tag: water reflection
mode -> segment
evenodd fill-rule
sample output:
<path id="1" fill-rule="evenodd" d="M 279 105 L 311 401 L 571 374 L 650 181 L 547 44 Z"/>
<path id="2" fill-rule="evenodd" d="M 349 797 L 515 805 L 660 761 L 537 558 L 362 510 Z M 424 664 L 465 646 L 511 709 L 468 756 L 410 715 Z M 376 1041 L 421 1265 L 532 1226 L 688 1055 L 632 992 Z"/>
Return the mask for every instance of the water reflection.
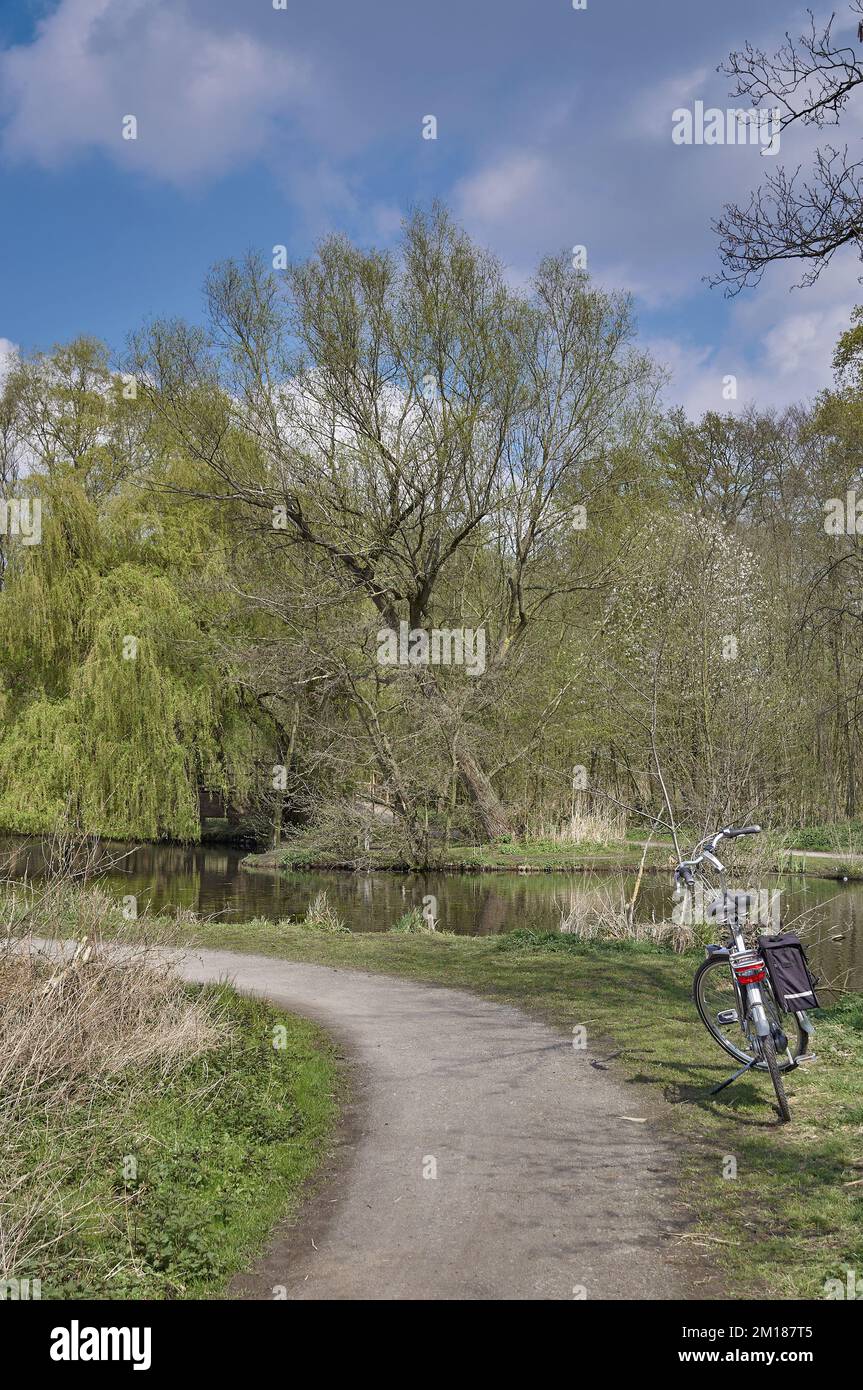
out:
<path id="1" fill-rule="evenodd" d="M 354 931 L 383 931 L 430 893 L 436 898 L 440 928 L 462 934 L 487 935 L 524 927 L 540 930 L 557 929 L 562 914 L 602 884 L 602 891 L 613 897 L 629 895 L 635 876 L 615 873 L 588 876 L 576 874 L 355 874 L 333 871 L 309 871 L 276 876 L 245 872 L 238 867 L 246 851 L 230 845 L 181 846 L 169 844 L 136 846 L 100 845 L 101 873 L 108 888 L 119 896 L 135 894 L 141 909 L 148 904 L 157 912 L 188 908 L 203 916 L 224 920 L 302 916 L 315 893 L 325 888 L 334 907 Z M 858 925 L 863 916 L 863 884 L 846 884 L 795 876 L 782 882 L 782 916 L 786 926 L 794 919 L 801 934 L 811 942 L 813 959 L 825 980 L 847 980 L 851 988 L 863 989 L 863 949 Z M 45 870 L 45 853 L 40 839 L 0 838 L 0 852 L 7 876 L 38 878 Z M 668 918 L 671 907 L 671 876 L 665 872 L 644 877 L 638 908 L 641 918 Z"/>

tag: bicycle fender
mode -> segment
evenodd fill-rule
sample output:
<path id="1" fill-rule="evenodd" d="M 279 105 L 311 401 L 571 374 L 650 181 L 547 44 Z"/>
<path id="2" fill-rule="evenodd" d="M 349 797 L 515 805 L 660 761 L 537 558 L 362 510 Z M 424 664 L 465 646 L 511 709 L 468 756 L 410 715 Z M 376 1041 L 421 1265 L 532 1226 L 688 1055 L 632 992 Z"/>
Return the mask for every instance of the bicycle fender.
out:
<path id="1" fill-rule="evenodd" d="M 753 1023 L 758 1037 L 767 1037 L 771 1035 L 770 1027 L 765 1008 L 761 998 L 760 990 L 755 986 L 750 986 L 747 990 L 747 1000 L 749 1007 L 748 1011 Z"/>

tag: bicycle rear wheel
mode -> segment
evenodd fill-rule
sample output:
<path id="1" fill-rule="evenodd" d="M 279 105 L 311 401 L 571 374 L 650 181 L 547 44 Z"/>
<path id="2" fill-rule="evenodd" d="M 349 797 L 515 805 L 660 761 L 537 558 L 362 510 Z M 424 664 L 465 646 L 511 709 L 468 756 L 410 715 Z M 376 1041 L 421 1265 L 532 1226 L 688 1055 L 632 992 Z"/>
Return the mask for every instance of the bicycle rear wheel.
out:
<path id="1" fill-rule="evenodd" d="M 726 956 L 708 956 L 697 969 L 693 984 L 694 1002 L 702 1021 L 717 1043 L 731 1056 L 744 1065 L 758 1055 L 757 1070 L 766 1071 L 769 1067 L 754 1039 L 750 1040 L 743 1029 L 739 1014 L 740 1001 Z M 790 1071 L 798 1058 L 805 1054 L 808 1044 L 808 1035 L 795 1014 L 781 1016 L 767 980 L 761 987 L 766 1012 L 772 1027 L 780 1029 L 788 1037 L 788 1052 L 774 1058 L 779 1072 Z"/>

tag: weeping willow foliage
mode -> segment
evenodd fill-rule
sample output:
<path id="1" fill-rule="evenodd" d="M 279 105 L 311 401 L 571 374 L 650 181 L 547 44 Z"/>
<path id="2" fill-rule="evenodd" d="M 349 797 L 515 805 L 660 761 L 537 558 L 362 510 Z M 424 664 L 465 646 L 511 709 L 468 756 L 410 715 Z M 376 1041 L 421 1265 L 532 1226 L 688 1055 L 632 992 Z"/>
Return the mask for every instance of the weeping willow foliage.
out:
<path id="1" fill-rule="evenodd" d="M 197 787 L 200 781 L 228 792 L 251 752 L 248 725 L 224 697 L 223 675 L 213 662 L 201 659 L 201 634 L 192 612 L 180 602 L 168 580 L 127 565 L 102 580 L 93 599 L 99 616 L 85 661 L 73 677 L 70 702 L 73 721 L 79 730 L 84 758 L 79 785 L 81 819 L 88 827 L 127 836 L 196 838 L 199 832 Z"/>
<path id="2" fill-rule="evenodd" d="M 80 481 L 66 471 L 43 482 L 43 544 L 19 551 L 0 601 L 3 644 L 0 660 L 0 826 L 27 833 L 45 832 L 70 821 L 87 832 L 118 838 L 199 839 L 198 787 L 204 785 L 240 799 L 249 791 L 257 731 L 240 704 L 230 672 L 217 660 L 205 618 L 176 582 L 190 556 L 207 545 L 206 524 L 188 517 L 185 531 L 174 515 L 166 528 L 156 516 L 146 517 L 125 498 L 103 507 L 86 496 Z M 217 566 L 210 534 L 209 565 Z"/>
<path id="3" fill-rule="evenodd" d="M 2 613 L 3 670 L 6 680 L 27 690 L 40 687 L 51 697 L 67 692 L 69 669 L 87 639 L 85 624 L 100 564 L 101 544 L 97 511 L 76 478 L 64 473 L 45 481 L 39 489 L 42 506 L 42 540 L 38 546 L 17 549 L 3 596 Z"/>
<path id="4" fill-rule="evenodd" d="M 6 728 L 0 746 L 0 825 L 25 833 L 38 833 L 59 828 L 68 822 L 81 755 L 78 730 L 70 723 L 69 701 L 51 701 L 44 697 L 27 706 L 16 721 Z"/>

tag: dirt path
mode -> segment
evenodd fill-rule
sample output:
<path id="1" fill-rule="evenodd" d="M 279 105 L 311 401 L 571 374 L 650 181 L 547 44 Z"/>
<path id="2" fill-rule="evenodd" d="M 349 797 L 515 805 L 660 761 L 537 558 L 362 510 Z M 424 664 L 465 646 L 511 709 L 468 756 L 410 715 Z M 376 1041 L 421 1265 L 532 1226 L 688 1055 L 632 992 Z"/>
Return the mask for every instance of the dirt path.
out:
<path id="1" fill-rule="evenodd" d="M 233 1297 L 308 1299 L 609 1299 L 709 1297 L 717 1293 L 710 1271 L 693 1265 L 689 1245 L 676 1239 L 686 1227 L 675 1200 L 675 1151 L 650 1117 L 642 1090 L 614 1078 L 596 1055 L 572 1049 L 571 1040 L 509 1006 L 486 1002 L 468 993 L 369 974 L 208 949 L 183 956 L 180 969 L 190 981 L 229 979 L 239 988 L 319 1021 L 342 1043 L 351 1062 L 353 1098 L 330 1174 L 296 1226 L 279 1227 L 257 1268 L 233 1282 Z"/>

